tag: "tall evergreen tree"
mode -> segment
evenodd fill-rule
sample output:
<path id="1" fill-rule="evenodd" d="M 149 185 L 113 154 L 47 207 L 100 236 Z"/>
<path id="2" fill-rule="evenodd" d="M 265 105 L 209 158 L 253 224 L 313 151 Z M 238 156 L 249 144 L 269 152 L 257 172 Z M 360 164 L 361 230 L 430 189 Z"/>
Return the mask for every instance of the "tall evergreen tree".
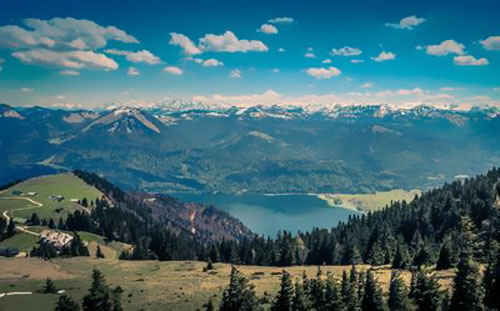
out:
<path id="1" fill-rule="evenodd" d="M 361 305 L 361 311 L 386 311 L 387 309 L 384 302 L 382 295 L 381 289 L 379 285 L 372 272 L 369 269 L 366 273 L 366 280 L 364 290 L 364 294 L 363 299 Z"/>
<path id="2" fill-rule="evenodd" d="M 341 292 L 336 281 L 334 279 L 331 273 L 329 273 L 325 282 L 324 297 L 324 306 L 319 310 L 330 311 L 342 311 L 346 310 L 342 297 Z"/>
<path id="3" fill-rule="evenodd" d="M 445 240 L 442 244 L 441 246 L 438 260 L 436 264 L 436 269 L 439 270 L 444 270 L 452 268 L 454 263 L 453 260 L 453 251 L 451 245 L 451 241 L 447 240 Z"/>
<path id="4" fill-rule="evenodd" d="M 428 276 L 424 271 L 420 270 L 421 271 L 416 272 L 416 277 L 414 287 L 411 295 L 417 307 L 417 311 L 440 311 L 442 303 L 442 297 L 440 292 L 439 285 L 437 281 L 432 275 Z"/>
<path id="5" fill-rule="evenodd" d="M 483 279 L 483 283 L 485 290 L 485 295 L 484 302 L 485 306 L 491 309 L 500 310 L 500 295 L 497 293 L 500 293 L 500 249 L 498 244 L 496 240 L 490 248 L 486 270 Z"/>
<path id="6" fill-rule="evenodd" d="M 14 236 L 16 233 L 16 226 L 14 220 L 11 218 L 7 227 L 6 236 L 8 238 Z"/>
<path id="7" fill-rule="evenodd" d="M 255 293 L 254 288 L 242 274 L 233 266 L 230 277 L 230 282 L 227 288 L 224 290 L 222 300 L 220 306 L 220 311 L 254 311 L 261 310 L 257 297 Z"/>
<path id="8" fill-rule="evenodd" d="M 100 271 L 95 268 L 92 273 L 92 283 L 88 293 L 83 299 L 83 311 L 111 311 L 113 307 L 111 294 L 109 288 L 106 283 L 104 277 Z"/>
<path id="9" fill-rule="evenodd" d="M 54 283 L 52 279 L 48 278 L 47 277 L 43 291 L 43 293 L 48 294 L 53 294 L 57 293 L 57 288 L 56 288 Z"/>
<path id="10" fill-rule="evenodd" d="M 280 289 L 273 303 L 271 310 L 274 311 L 292 311 L 292 300 L 294 296 L 294 290 L 290 275 L 287 271 L 283 270 L 281 280 Z"/>
<path id="11" fill-rule="evenodd" d="M 76 302 L 68 296 L 64 294 L 60 296 L 59 296 L 58 300 L 56 304 L 55 311 L 80 311 L 80 308 L 77 302 Z"/>
<path id="12" fill-rule="evenodd" d="M 352 266 L 349 276 L 347 276 L 347 272 L 344 270 L 342 278 L 341 290 L 344 303 L 347 311 L 360 311 L 360 303 L 358 287 L 357 273 L 355 267 L 356 266 Z"/>
<path id="13" fill-rule="evenodd" d="M 388 302 L 389 310 L 394 311 L 411 311 L 412 307 L 410 301 L 408 297 L 408 291 L 403 281 L 400 276 L 399 272 L 394 271 L 396 272 L 392 272 L 391 277 L 389 292 L 389 297 Z"/>
<path id="14" fill-rule="evenodd" d="M 485 311 L 483 302 L 484 298 L 484 288 L 481 283 L 481 277 L 479 264 L 475 262 L 471 254 L 466 250 L 461 254 L 457 269 L 457 271 L 454 279 L 453 292 L 450 305 L 451 310 Z M 498 291 L 495 295 L 499 295 Z"/>
<path id="15" fill-rule="evenodd" d="M 304 288 L 304 284 L 301 284 L 298 280 L 295 284 L 295 291 L 292 303 L 292 311 L 307 311 L 311 310 L 311 306 L 310 301 Z"/>

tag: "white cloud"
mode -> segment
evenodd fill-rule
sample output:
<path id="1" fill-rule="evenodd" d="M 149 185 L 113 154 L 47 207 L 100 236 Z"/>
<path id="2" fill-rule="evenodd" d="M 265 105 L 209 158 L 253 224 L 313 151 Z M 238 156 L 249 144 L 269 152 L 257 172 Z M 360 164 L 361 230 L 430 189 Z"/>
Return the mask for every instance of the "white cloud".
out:
<path id="1" fill-rule="evenodd" d="M 263 24 L 262 26 L 261 24 L 259 31 L 266 34 L 278 34 L 278 29 L 274 26 L 270 24 Z"/>
<path id="2" fill-rule="evenodd" d="M 113 40 L 128 43 L 139 43 L 139 41 L 124 31 L 113 26 L 106 27 L 99 25 L 91 20 L 69 18 L 54 18 L 49 20 L 45 20 L 28 18 L 23 21 L 26 28 L 10 25 L 0 27 L 0 46 L 16 49 L 31 48 L 36 48 L 40 47 L 58 49 L 74 49 L 85 50 L 101 48 L 107 45 L 108 40 Z"/>
<path id="3" fill-rule="evenodd" d="M 333 62 L 329 59 L 324 59 L 322 62 L 322 63 L 327 64 L 331 63 Z"/>
<path id="4" fill-rule="evenodd" d="M 349 61 L 352 63 L 362 63 L 365 61 L 363 60 L 357 59 L 353 59 Z"/>
<path id="5" fill-rule="evenodd" d="M 453 60 L 455 65 L 462 66 L 477 66 L 488 65 L 489 61 L 485 58 L 476 59 L 475 57 L 468 55 L 464 56 L 455 56 Z"/>
<path id="6" fill-rule="evenodd" d="M 426 46 L 426 53 L 430 55 L 441 56 L 445 56 L 449 54 L 456 54 L 461 55 L 465 53 L 464 51 L 465 47 L 464 45 L 455 41 L 450 39 L 451 40 L 446 40 L 437 45 L 430 45 Z"/>
<path id="7" fill-rule="evenodd" d="M 27 64 L 45 65 L 54 66 L 72 69 L 81 69 L 85 68 L 92 69 L 111 70 L 115 70 L 118 68 L 118 64 L 112 59 L 103 54 L 97 53 L 90 51 L 79 51 L 81 50 L 74 51 L 60 52 L 43 49 L 20 51 L 12 53 L 12 55 Z"/>
<path id="8" fill-rule="evenodd" d="M 360 88 L 371 88 L 375 85 L 373 83 L 367 82 L 365 83 L 361 85 L 360 84 Z"/>
<path id="9" fill-rule="evenodd" d="M 73 70 L 63 70 L 59 72 L 60 75 L 67 76 L 76 76 L 80 75 L 80 72 Z"/>
<path id="10" fill-rule="evenodd" d="M 500 50 L 500 36 L 491 36 L 486 39 L 481 41 L 480 40 L 481 45 L 487 50 L 496 50 L 496 51 Z"/>
<path id="11" fill-rule="evenodd" d="M 500 91 L 500 87 L 496 87 L 491 90 L 495 91 Z"/>
<path id="12" fill-rule="evenodd" d="M 281 53 L 285 52 L 285 49 L 281 47 L 277 50 L 277 51 Z"/>
<path id="13" fill-rule="evenodd" d="M 208 59 L 202 62 L 202 66 L 207 67 L 212 67 L 223 66 L 224 64 L 220 61 L 216 59 L 212 58 L 213 59 Z"/>
<path id="14" fill-rule="evenodd" d="M 452 87 L 441 87 L 440 90 L 443 91 L 454 91 L 459 90 L 462 88 Z"/>
<path id="15" fill-rule="evenodd" d="M 20 89 L 20 91 L 25 92 L 33 92 L 35 91 L 31 88 L 24 87 Z"/>
<path id="16" fill-rule="evenodd" d="M 183 74 L 183 70 L 178 67 L 174 66 L 168 66 L 163 69 L 166 72 L 170 73 L 174 75 L 181 75 Z"/>
<path id="17" fill-rule="evenodd" d="M 184 51 L 185 54 L 190 55 L 194 55 L 201 54 L 202 50 L 194 44 L 194 42 L 186 36 L 182 34 L 174 33 L 172 32 L 171 34 L 170 32 L 171 38 L 169 42 L 172 45 L 177 45 L 181 47 Z"/>
<path id="18" fill-rule="evenodd" d="M 58 95 L 54 97 L 59 100 L 63 100 L 67 98 L 63 95 Z"/>
<path id="19" fill-rule="evenodd" d="M 184 35 L 175 33 L 171 33 L 171 37 L 170 44 L 179 46 L 183 49 L 185 54 L 192 55 L 200 54 L 206 51 L 219 52 L 241 52 L 245 53 L 249 51 L 256 51 L 263 52 L 268 51 L 268 47 L 261 41 L 257 40 L 248 40 L 238 39 L 234 33 L 230 31 L 226 31 L 223 35 L 207 34 L 203 37 L 199 39 L 199 44 L 195 46 L 194 42 Z"/>
<path id="20" fill-rule="evenodd" d="M 423 18 L 419 18 L 414 15 L 401 19 L 399 23 L 386 23 L 385 25 L 386 27 L 390 27 L 398 29 L 403 29 L 412 30 L 414 26 L 415 27 L 427 21 Z"/>
<path id="21" fill-rule="evenodd" d="M 236 70 L 232 70 L 230 73 L 230 77 L 233 78 L 241 78 L 241 71 L 238 69 L 234 69 Z"/>
<path id="22" fill-rule="evenodd" d="M 362 54 L 362 52 L 359 48 L 355 48 L 346 46 L 338 49 L 334 48 L 331 50 L 331 55 L 338 56 L 345 56 L 347 57 L 352 56 L 356 56 Z"/>
<path id="23" fill-rule="evenodd" d="M 280 72 L 280 69 L 276 68 L 272 70 L 273 73 L 277 73 Z"/>
<path id="24" fill-rule="evenodd" d="M 260 104 L 267 105 L 271 105 L 279 103 L 282 95 L 272 90 L 269 90 L 261 94 L 237 95 L 229 96 L 217 94 L 214 94 L 210 96 L 194 96 L 192 99 L 196 101 L 200 101 L 209 103 L 213 103 L 231 105 L 235 105 L 241 107 L 247 107 Z"/>
<path id="25" fill-rule="evenodd" d="M 108 49 L 104 51 L 105 53 L 116 55 L 124 55 L 128 61 L 135 63 L 139 63 L 142 62 L 153 65 L 158 64 L 162 62 L 160 58 L 154 55 L 150 52 L 146 50 L 144 50 L 136 52 L 120 50 L 112 49 Z"/>
<path id="26" fill-rule="evenodd" d="M 191 57 L 187 57 L 184 59 L 191 61 L 192 61 L 198 64 L 202 64 L 204 61 L 204 59 Z"/>
<path id="27" fill-rule="evenodd" d="M 341 74 L 340 70 L 334 67 L 331 67 L 327 68 L 307 68 L 306 73 L 313 77 L 317 79 L 329 79 L 334 76 L 337 76 Z"/>
<path id="28" fill-rule="evenodd" d="M 308 53 L 305 53 L 304 57 L 309 58 L 316 58 L 316 55 L 315 54 L 311 52 L 306 52 Z"/>
<path id="29" fill-rule="evenodd" d="M 129 67 L 127 71 L 127 75 L 131 76 L 135 76 L 140 75 L 140 71 L 137 68 L 133 67 Z"/>
<path id="30" fill-rule="evenodd" d="M 376 57 L 371 57 L 371 59 L 377 62 L 381 62 L 390 60 L 394 60 L 396 58 L 396 54 L 395 54 L 391 52 L 387 52 L 383 51 Z"/>
<path id="31" fill-rule="evenodd" d="M 4 70 L 3 69 L 3 67 L 1 65 L 6 61 L 4 59 L 0 58 L 0 71 Z"/>
<path id="32" fill-rule="evenodd" d="M 270 19 L 269 18 L 268 23 L 275 24 L 289 24 L 294 22 L 294 19 L 290 17 L 275 17 L 277 18 Z"/>

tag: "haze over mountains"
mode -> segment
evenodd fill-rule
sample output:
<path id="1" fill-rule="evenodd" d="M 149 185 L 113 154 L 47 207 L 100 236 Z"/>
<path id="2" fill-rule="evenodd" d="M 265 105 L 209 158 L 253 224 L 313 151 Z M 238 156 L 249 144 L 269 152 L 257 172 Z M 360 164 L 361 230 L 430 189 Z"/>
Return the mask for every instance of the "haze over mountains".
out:
<path id="1" fill-rule="evenodd" d="M 500 111 L 496 108 L 478 108 L 467 111 L 421 106 L 401 110 L 382 105 L 360 106 L 332 106 L 314 110 L 306 107 L 258 106 L 243 108 L 200 104 L 181 101 L 172 101 L 144 108 L 118 107 L 105 110 L 63 110 L 38 107 L 26 108 L 15 108 L 4 104 L 0 106 L 0 145 L 5 152 L 1 153 L 0 182 L 55 171 L 82 169 L 100 174 L 123 187 L 162 192 L 194 191 L 235 193 L 246 191 L 261 193 L 305 193 L 344 192 L 355 193 L 398 188 L 431 188 L 462 174 L 473 175 L 500 163 Z"/>

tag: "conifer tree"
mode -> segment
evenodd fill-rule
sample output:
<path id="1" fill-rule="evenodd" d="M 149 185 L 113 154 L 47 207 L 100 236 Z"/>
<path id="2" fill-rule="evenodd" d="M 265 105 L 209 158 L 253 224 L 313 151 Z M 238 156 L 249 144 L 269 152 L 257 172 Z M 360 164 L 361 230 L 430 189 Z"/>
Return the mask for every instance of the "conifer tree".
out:
<path id="1" fill-rule="evenodd" d="M 482 285 L 479 264 L 473 260 L 472 253 L 467 253 L 467 249 L 461 253 L 454 280 L 453 293 L 450 305 L 451 310 L 485 311 L 483 302 L 485 293 Z"/>
<path id="2" fill-rule="evenodd" d="M 449 269 L 453 267 L 453 253 L 450 242 L 449 240 L 445 240 L 442 244 L 441 246 L 438 260 L 436 264 L 436 269 L 439 270 L 444 270 Z"/>
<path id="3" fill-rule="evenodd" d="M 318 271 L 315 279 L 310 280 L 309 291 L 310 298 L 312 303 L 312 306 L 314 309 L 319 311 L 323 307 L 325 302 L 324 287 L 324 282 L 322 279 L 322 272 L 320 268 L 321 267 L 318 267 Z"/>
<path id="4" fill-rule="evenodd" d="M 230 282 L 227 288 L 224 290 L 222 300 L 220 306 L 220 311 L 252 311 L 261 310 L 257 297 L 255 293 L 253 285 L 249 284 L 248 280 L 233 266 L 230 277 Z"/>
<path id="5" fill-rule="evenodd" d="M 104 254 L 103 254 L 101 249 L 99 245 L 97 245 L 96 256 L 98 258 L 105 258 Z"/>
<path id="6" fill-rule="evenodd" d="M 16 226 L 14 220 L 11 218 L 7 227 L 7 229 L 6 234 L 7 238 L 14 236 L 16 233 Z"/>
<path id="7" fill-rule="evenodd" d="M 205 307 L 205 311 L 215 311 L 215 309 L 212 301 L 211 299 L 206 303 Z"/>
<path id="8" fill-rule="evenodd" d="M 344 270 L 342 279 L 341 290 L 344 303 L 347 311 L 360 311 L 360 303 L 358 287 L 357 273 L 354 265 L 352 267 L 348 278 L 346 271 Z"/>
<path id="9" fill-rule="evenodd" d="M 397 269 L 408 269 L 410 265 L 409 262 L 409 256 L 408 251 L 399 244 L 398 244 L 394 258 L 392 264 L 392 268 Z"/>
<path id="10" fill-rule="evenodd" d="M 64 295 L 59 296 L 59 298 L 56 304 L 55 311 L 80 311 L 80 308 L 77 302 L 76 302 L 68 296 L 63 294 Z"/>
<path id="11" fill-rule="evenodd" d="M 52 279 L 48 278 L 47 277 L 44 288 L 43 293 L 48 294 L 53 294 L 57 293 L 57 290 L 54 283 Z"/>
<path id="12" fill-rule="evenodd" d="M 372 272 L 369 269 L 366 273 L 366 280 L 364 290 L 364 294 L 363 299 L 361 305 L 361 311 L 386 311 L 387 309 L 384 303 L 381 290 L 379 285 Z"/>
<path id="13" fill-rule="evenodd" d="M 271 310 L 274 311 L 292 311 L 292 300 L 294 296 L 294 290 L 290 275 L 287 271 L 283 270 L 281 280 L 280 289 L 273 303 Z"/>
<path id="14" fill-rule="evenodd" d="M 295 291 L 292 303 L 292 311 L 307 311 L 311 310 L 311 305 L 304 287 L 305 286 L 298 281 L 295 284 Z"/>
<path id="15" fill-rule="evenodd" d="M 342 295 L 337 283 L 333 278 L 332 274 L 329 273 L 325 282 L 324 297 L 324 306 L 319 310 L 330 311 L 345 311 L 345 306 L 343 302 Z"/>
<path id="16" fill-rule="evenodd" d="M 416 283 L 412 295 L 418 311 L 441 311 L 442 298 L 437 280 L 431 275 L 429 276 L 421 270 L 416 273 Z"/>
<path id="17" fill-rule="evenodd" d="M 495 241 L 491 247 L 490 245 L 490 249 L 488 257 L 487 266 L 483 279 L 483 283 L 485 290 L 485 294 L 484 303 L 487 308 L 493 309 L 500 310 L 500 295 L 497 293 L 500 293 L 500 249 L 498 243 Z"/>
<path id="18" fill-rule="evenodd" d="M 92 283 L 88 293 L 83 299 L 83 311 L 111 311 L 113 306 L 109 288 L 106 283 L 104 277 L 100 271 L 95 268 L 92 273 Z"/>
<path id="19" fill-rule="evenodd" d="M 408 292 L 406 287 L 398 272 L 394 271 L 396 272 L 392 272 L 391 277 L 389 292 L 389 297 L 388 302 L 389 310 L 394 311 L 408 311 L 412 310 L 412 306 L 408 297 Z"/>

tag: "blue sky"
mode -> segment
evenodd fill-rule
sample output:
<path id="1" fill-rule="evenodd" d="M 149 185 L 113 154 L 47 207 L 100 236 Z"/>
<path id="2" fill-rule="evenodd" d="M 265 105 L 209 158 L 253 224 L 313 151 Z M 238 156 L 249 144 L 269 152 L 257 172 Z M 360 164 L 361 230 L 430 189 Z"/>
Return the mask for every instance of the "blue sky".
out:
<path id="1" fill-rule="evenodd" d="M 193 99 L 228 104 L 350 104 L 387 103 L 397 105 L 429 104 L 440 105 L 500 105 L 500 4 L 496 1 L 303 1 L 294 0 L 252 1 L 66 1 L 34 1 L 4 2 L 0 16 L 0 101 L 15 106 L 75 106 L 90 107 L 113 103 L 135 105 L 145 105 L 169 98 Z"/>

